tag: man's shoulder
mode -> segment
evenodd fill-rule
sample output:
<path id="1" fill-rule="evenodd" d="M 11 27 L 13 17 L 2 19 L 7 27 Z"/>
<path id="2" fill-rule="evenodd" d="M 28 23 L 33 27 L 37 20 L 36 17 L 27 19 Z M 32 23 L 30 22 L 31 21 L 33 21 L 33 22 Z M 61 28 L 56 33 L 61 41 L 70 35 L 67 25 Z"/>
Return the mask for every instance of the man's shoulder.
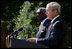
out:
<path id="1" fill-rule="evenodd" d="M 64 19 L 60 16 L 59 17 L 55 19 L 53 23 L 59 22 L 57 23 L 65 24 L 66 23 Z"/>
<path id="2" fill-rule="evenodd" d="M 52 21 L 47 18 L 46 18 L 40 23 L 44 26 L 48 26 L 46 25 L 50 23 Z"/>

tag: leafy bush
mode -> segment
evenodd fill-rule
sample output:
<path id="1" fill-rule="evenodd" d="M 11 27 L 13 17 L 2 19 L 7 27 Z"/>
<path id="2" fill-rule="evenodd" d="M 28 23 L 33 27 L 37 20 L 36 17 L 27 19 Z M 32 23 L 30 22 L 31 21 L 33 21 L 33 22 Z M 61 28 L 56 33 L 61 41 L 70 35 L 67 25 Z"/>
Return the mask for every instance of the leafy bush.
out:
<path id="1" fill-rule="evenodd" d="M 18 17 L 13 20 L 15 20 L 15 24 L 16 24 L 14 28 L 14 30 L 16 30 L 22 27 L 25 29 L 19 33 L 18 37 L 21 37 L 19 36 L 26 38 L 35 37 L 36 32 L 38 31 L 38 27 L 40 23 L 39 22 L 36 17 L 36 14 L 35 14 L 38 7 L 35 8 L 35 10 L 32 10 L 32 7 L 33 3 L 28 2 L 30 1 L 25 1 L 23 5 L 20 7 L 22 9 L 19 11 L 20 15 L 18 15 Z M 41 3 L 38 5 L 39 6 Z"/>

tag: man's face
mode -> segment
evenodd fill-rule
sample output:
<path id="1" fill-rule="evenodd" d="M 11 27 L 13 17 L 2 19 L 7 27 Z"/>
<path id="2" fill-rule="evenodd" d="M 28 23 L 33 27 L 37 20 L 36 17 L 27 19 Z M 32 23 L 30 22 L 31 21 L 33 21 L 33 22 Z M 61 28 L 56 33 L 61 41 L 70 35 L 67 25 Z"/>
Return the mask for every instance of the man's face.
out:
<path id="1" fill-rule="evenodd" d="M 55 13 L 51 10 L 51 6 L 47 6 L 49 7 L 46 7 L 46 14 L 48 17 L 52 17 L 54 14 Z"/>

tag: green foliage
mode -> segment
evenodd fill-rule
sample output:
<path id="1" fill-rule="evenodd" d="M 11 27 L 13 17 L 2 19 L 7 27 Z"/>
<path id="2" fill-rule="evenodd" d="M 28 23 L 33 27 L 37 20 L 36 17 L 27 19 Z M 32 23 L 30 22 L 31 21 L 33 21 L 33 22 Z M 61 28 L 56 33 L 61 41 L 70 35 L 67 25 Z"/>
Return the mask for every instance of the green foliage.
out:
<path id="1" fill-rule="evenodd" d="M 71 48 L 71 23 L 68 23 L 67 32 L 68 30 L 67 34 L 68 32 L 67 43 L 68 48 Z"/>
<path id="2" fill-rule="evenodd" d="M 14 19 L 15 20 L 15 23 L 16 24 L 14 28 L 14 30 L 17 30 L 18 28 L 23 27 L 24 29 L 22 32 L 20 32 L 21 34 L 18 35 L 24 37 L 25 38 L 35 37 L 35 35 L 38 30 L 38 26 L 37 25 L 39 25 L 39 23 L 36 17 L 35 17 L 35 13 L 36 13 L 37 8 L 35 8 L 35 10 L 31 10 L 32 7 L 31 7 L 34 4 L 29 2 L 29 1 L 25 1 L 21 7 L 22 9 L 19 11 L 20 15 L 18 15 L 17 19 Z M 42 4 L 40 3 L 39 5 Z M 35 26 L 34 23 L 35 23 Z M 34 19 L 36 19 L 34 20 Z M 33 21 L 35 21 L 33 22 Z"/>

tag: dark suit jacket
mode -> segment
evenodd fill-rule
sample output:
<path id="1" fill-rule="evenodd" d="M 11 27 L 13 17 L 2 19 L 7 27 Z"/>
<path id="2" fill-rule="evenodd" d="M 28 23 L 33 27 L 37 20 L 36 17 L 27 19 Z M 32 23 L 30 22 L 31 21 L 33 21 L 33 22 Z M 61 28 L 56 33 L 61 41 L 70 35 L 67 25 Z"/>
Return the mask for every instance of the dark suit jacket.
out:
<path id="1" fill-rule="evenodd" d="M 65 48 L 66 46 L 66 39 L 67 31 L 66 24 L 63 19 L 59 16 L 60 17 L 58 17 L 48 26 L 47 26 L 45 31 L 46 32 L 40 33 L 44 35 L 43 38 L 40 34 L 38 37 L 36 36 L 38 38 L 37 42 L 38 44 L 42 44 L 50 48 Z"/>

